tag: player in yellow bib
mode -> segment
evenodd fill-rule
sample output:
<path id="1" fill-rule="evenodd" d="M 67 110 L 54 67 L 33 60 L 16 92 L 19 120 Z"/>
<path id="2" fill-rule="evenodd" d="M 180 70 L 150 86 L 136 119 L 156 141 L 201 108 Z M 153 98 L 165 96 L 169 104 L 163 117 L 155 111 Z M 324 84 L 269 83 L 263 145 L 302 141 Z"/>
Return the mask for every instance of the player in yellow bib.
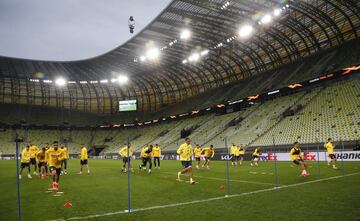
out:
<path id="1" fill-rule="evenodd" d="M 258 162 L 260 159 L 261 151 L 259 147 L 255 149 L 252 155 L 251 166 L 256 165 L 254 166 L 258 166 Z"/>
<path id="2" fill-rule="evenodd" d="M 148 162 L 149 164 L 149 166 L 148 173 L 151 174 L 152 164 L 151 155 L 152 157 L 153 149 L 153 145 L 151 145 L 148 147 L 147 145 L 143 147 L 141 151 L 142 165 L 140 165 L 140 169 L 146 170 L 146 166 Z"/>
<path id="3" fill-rule="evenodd" d="M 189 182 L 190 184 L 194 184 L 196 183 L 193 179 L 192 163 L 193 149 L 190 143 L 191 141 L 189 137 L 185 138 L 185 143 L 181 145 L 180 146 L 177 151 L 177 154 L 179 154 L 181 163 L 182 163 L 183 169 L 177 173 L 177 180 L 180 181 L 182 181 L 180 177 L 181 177 L 182 174 L 188 173 L 190 178 Z"/>
<path id="4" fill-rule="evenodd" d="M 204 165 L 203 163 L 202 167 L 207 166 L 207 169 L 210 169 L 210 158 L 213 158 L 215 153 L 213 145 L 210 145 L 210 147 L 207 147 L 202 150 L 203 155 L 204 153 L 205 160 Z"/>
<path id="5" fill-rule="evenodd" d="M 240 161 L 239 163 L 241 166 L 244 158 L 245 150 L 242 144 L 239 144 L 241 145 L 237 147 L 238 161 Z"/>
<path id="6" fill-rule="evenodd" d="M 64 152 L 60 149 L 57 141 L 54 141 L 52 147 L 47 151 L 46 152 L 45 158 L 48 163 L 51 174 L 53 176 L 53 180 L 52 187 L 54 190 L 58 190 L 59 186 L 59 180 L 61 172 L 61 162 L 65 157 Z"/>
<path id="7" fill-rule="evenodd" d="M 122 170 L 123 172 L 127 172 L 128 170 L 126 169 L 127 165 L 127 163 L 129 168 L 132 172 L 133 170 L 130 165 L 131 158 L 133 154 L 133 150 L 130 144 L 130 142 L 128 145 L 124 144 L 124 146 L 119 150 L 119 154 L 122 158 L 123 162 L 123 166 Z"/>
<path id="8" fill-rule="evenodd" d="M 37 174 L 37 169 L 36 154 L 38 153 L 39 149 L 39 148 L 30 142 L 29 146 L 31 147 L 29 148 L 30 154 L 30 165 L 34 165 L 34 172 L 33 172 L 36 176 Z"/>
<path id="9" fill-rule="evenodd" d="M 152 148 L 153 159 L 154 163 L 154 169 L 160 169 L 160 163 L 161 149 L 158 144 L 155 144 L 155 147 Z"/>
<path id="10" fill-rule="evenodd" d="M 201 154 L 202 150 L 199 144 L 196 144 L 196 146 L 193 151 L 194 153 L 194 155 L 196 163 L 196 167 L 198 170 L 200 165 L 201 159 Z"/>
<path id="11" fill-rule="evenodd" d="M 232 163 L 230 163 L 234 166 L 238 164 L 237 163 L 236 160 L 237 162 L 236 155 L 237 147 L 233 142 L 232 145 L 230 147 L 229 152 Z"/>
<path id="12" fill-rule="evenodd" d="M 21 179 L 22 175 L 21 175 L 24 168 L 27 168 L 28 172 L 27 170 L 27 175 L 30 180 L 32 178 L 30 174 L 30 160 L 31 154 L 30 149 L 30 145 L 27 145 L 25 149 L 22 151 L 21 156 L 21 168 L 19 172 L 19 179 Z"/>
<path id="13" fill-rule="evenodd" d="M 300 165 L 303 170 L 301 174 L 299 175 L 304 177 L 309 176 L 309 175 L 306 170 L 307 169 L 307 165 L 304 161 L 301 149 L 300 150 L 299 143 L 297 142 L 295 142 L 292 149 L 291 149 L 289 154 L 291 158 L 296 165 Z"/>
<path id="14" fill-rule="evenodd" d="M 332 165 L 333 169 L 339 169 L 336 166 L 336 157 L 334 153 L 335 145 L 334 146 L 333 142 L 331 138 L 328 138 L 326 144 L 325 142 L 324 147 L 327 151 L 328 157 L 331 159 L 330 164 Z"/>
<path id="15" fill-rule="evenodd" d="M 63 172 L 66 176 L 67 172 L 67 160 L 69 159 L 69 155 L 68 148 L 65 146 L 63 145 L 65 144 L 61 144 L 60 148 L 63 152 L 64 150 L 64 154 L 65 158 L 62 161 L 62 174 Z"/>
<path id="16" fill-rule="evenodd" d="M 39 151 L 36 155 L 37 160 L 38 164 L 39 177 L 42 179 L 44 179 L 46 177 L 46 173 L 45 169 L 46 165 L 46 150 L 44 146 L 42 149 L 42 150 Z"/>
<path id="17" fill-rule="evenodd" d="M 84 164 L 87 168 L 88 175 L 90 174 L 90 170 L 88 164 L 88 154 L 87 149 L 85 145 L 86 144 L 81 144 L 80 161 L 80 171 L 79 173 L 81 176 L 83 169 Z"/>

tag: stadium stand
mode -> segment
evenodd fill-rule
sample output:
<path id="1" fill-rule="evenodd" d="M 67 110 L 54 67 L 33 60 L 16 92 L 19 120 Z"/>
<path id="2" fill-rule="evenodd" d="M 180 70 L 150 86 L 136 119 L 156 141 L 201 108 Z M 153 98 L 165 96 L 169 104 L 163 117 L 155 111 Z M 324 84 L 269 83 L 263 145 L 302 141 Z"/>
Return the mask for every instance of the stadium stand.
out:
<path id="1" fill-rule="evenodd" d="M 181 130 L 187 131 L 190 138 L 196 143 L 206 146 L 212 144 L 217 148 L 225 146 L 223 138 L 228 137 L 228 144 L 233 143 L 242 144 L 250 147 L 259 146 L 272 146 L 274 137 L 276 145 L 290 144 L 296 140 L 302 143 L 310 143 L 323 142 L 328 136 L 336 140 L 353 141 L 359 140 L 360 122 L 360 86 L 360 76 L 353 76 L 343 81 L 332 81 L 324 85 L 300 91 L 300 92 L 256 103 L 246 108 L 227 114 L 212 113 L 199 116 L 173 120 L 142 127 L 133 127 L 122 129 L 57 129 L 39 129 L 15 130 L 9 129 L 0 133 L 1 153 L 14 153 L 14 145 L 12 141 L 16 131 L 25 142 L 30 141 L 41 147 L 47 142 L 51 143 L 54 140 L 58 140 L 66 144 L 69 148 L 70 153 L 79 153 L 78 147 L 83 143 L 89 146 L 104 146 L 100 154 L 116 153 L 121 145 L 129 140 L 137 152 L 143 145 L 158 143 L 165 151 L 174 151 L 182 141 Z"/>
<path id="2" fill-rule="evenodd" d="M 360 136 L 360 86 L 359 88 L 360 81 L 358 77 L 350 80 L 335 83 L 325 88 L 321 91 L 315 91 L 311 92 L 317 95 L 309 101 L 305 100 L 304 107 L 301 111 L 294 115 L 283 118 L 281 122 L 275 126 L 264 135 L 252 144 L 256 146 L 267 145 L 271 144 L 273 135 L 277 144 L 287 144 L 297 140 L 303 143 L 310 143 L 321 142 L 328 137 L 331 137 L 336 140 L 343 140 L 347 141 L 352 140 L 359 140 Z"/>

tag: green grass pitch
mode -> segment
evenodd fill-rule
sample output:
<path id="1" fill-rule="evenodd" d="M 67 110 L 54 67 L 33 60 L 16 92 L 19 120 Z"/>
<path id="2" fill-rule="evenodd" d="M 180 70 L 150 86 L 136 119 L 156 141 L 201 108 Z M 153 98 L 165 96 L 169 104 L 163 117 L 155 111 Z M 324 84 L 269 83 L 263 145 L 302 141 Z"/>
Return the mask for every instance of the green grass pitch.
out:
<path id="1" fill-rule="evenodd" d="M 73 217 L 86 217 L 81 220 L 180 220 L 327 220 L 359 220 L 360 214 L 360 162 L 344 162 L 345 174 L 350 175 L 342 178 L 341 162 L 338 163 L 339 170 L 334 170 L 321 161 L 321 176 L 317 177 L 317 163 L 309 163 L 310 177 L 304 178 L 299 176 L 301 169 L 290 162 L 278 162 L 279 188 L 277 191 L 273 189 L 275 181 L 274 172 L 274 162 L 260 162 L 258 167 L 251 167 L 248 161 L 244 165 L 235 167 L 229 165 L 230 183 L 230 195 L 227 197 L 226 163 L 218 161 L 212 162 L 211 169 L 194 170 L 196 185 L 176 181 L 176 173 L 181 167 L 179 161 L 161 161 L 161 170 L 154 170 L 151 175 L 138 169 L 139 161 L 133 161 L 132 166 L 135 170 L 131 175 L 131 208 L 136 210 L 130 213 L 123 213 L 127 208 L 128 199 L 127 194 L 127 174 L 120 172 L 122 162 L 118 160 L 89 160 L 91 175 L 77 175 L 79 168 L 79 160 L 73 158 L 69 163 L 69 174 L 61 176 L 59 189 L 65 193 L 59 196 L 46 192 L 49 187 L 50 181 L 46 179 L 42 180 L 35 177 L 31 180 L 26 177 L 24 172 L 21 182 L 21 194 L 22 216 L 23 220 L 47 220 L 62 219 L 66 220 Z M 17 201 L 15 161 L 0 161 L 0 221 L 17 220 Z M 73 207 L 63 207 L 66 202 L 72 203 Z M 161 208 L 148 209 L 155 206 L 164 206 Z M 87 217 L 92 215 L 100 215 L 96 217 Z M 139 208 L 146 208 L 142 212 Z M 326 179 L 330 177 L 335 179 Z"/>

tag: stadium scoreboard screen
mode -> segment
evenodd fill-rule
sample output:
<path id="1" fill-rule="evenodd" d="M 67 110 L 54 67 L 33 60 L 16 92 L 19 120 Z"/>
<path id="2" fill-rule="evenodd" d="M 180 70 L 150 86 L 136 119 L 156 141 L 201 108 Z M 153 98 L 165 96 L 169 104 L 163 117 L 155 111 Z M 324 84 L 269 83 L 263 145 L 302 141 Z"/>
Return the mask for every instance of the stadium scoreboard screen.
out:
<path id="1" fill-rule="evenodd" d="M 136 111 L 137 109 L 137 100 L 122 100 L 124 101 L 119 101 L 119 110 L 120 112 L 125 111 Z"/>

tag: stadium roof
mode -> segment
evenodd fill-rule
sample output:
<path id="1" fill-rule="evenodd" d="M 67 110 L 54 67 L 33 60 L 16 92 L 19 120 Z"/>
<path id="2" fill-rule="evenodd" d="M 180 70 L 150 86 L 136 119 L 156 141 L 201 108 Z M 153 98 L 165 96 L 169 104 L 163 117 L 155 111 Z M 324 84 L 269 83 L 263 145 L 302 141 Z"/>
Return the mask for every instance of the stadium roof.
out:
<path id="1" fill-rule="evenodd" d="M 193 0 L 174 0 L 141 32 L 119 47 L 105 54 L 86 60 L 66 62 L 39 61 L 0 57 L 0 80 L 5 92 L 11 97 L 9 102 L 4 97 L 2 102 L 37 104 L 35 96 L 37 90 L 41 90 L 41 97 L 61 97 L 57 91 L 61 91 L 63 97 L 69 96 L 69 104 L 65 107 L 83 109 L 71 105 L 90 96 L 89 103 L 95 102 L 96 109 L 83 107 L 85 111 L 91 111 L 108 113 L 114 111 L 117 101 L 123 99 L 136 98 L 141 105 L 140 109 L 154 111 L 165 105 L 177 102 L 205 91 L 290 63 L 322 50 L 336 46 L 359 37 L 360 33 L 360 2 L 355 0 L 339 1 L 325 0 L 279 1 L 272 0 L 234 1 L 212 0 L 207 1 Z M 121 86 L 111 83 L 109 79 L 116 78 L 121 74 L 126 75 L 130 78 L 129 84 Z M 71 82 L 65 88 L 58 88 L 49 84 L 50 83 L 60 76 Z M 250 25 L 254 30 L 251 36 L 241 38 L 242 34 L 238 30 L 245 25 Z M 21 95 L 20 90 L 25 90 L 28 95 L 35 98 L 24 100 L 13 98 L 14 93 Z M 160 56 L 152 61 L 146 53 L 150 48 L 156 48 Z M 188 39 L 179 38 L 184 29 L 190 30 L 192 36 Z M 50 101 L 41 101 L 40 105 L 51 105 Z M 104 85 L 99 82 L 107 78 L 110 82 Z"/>

